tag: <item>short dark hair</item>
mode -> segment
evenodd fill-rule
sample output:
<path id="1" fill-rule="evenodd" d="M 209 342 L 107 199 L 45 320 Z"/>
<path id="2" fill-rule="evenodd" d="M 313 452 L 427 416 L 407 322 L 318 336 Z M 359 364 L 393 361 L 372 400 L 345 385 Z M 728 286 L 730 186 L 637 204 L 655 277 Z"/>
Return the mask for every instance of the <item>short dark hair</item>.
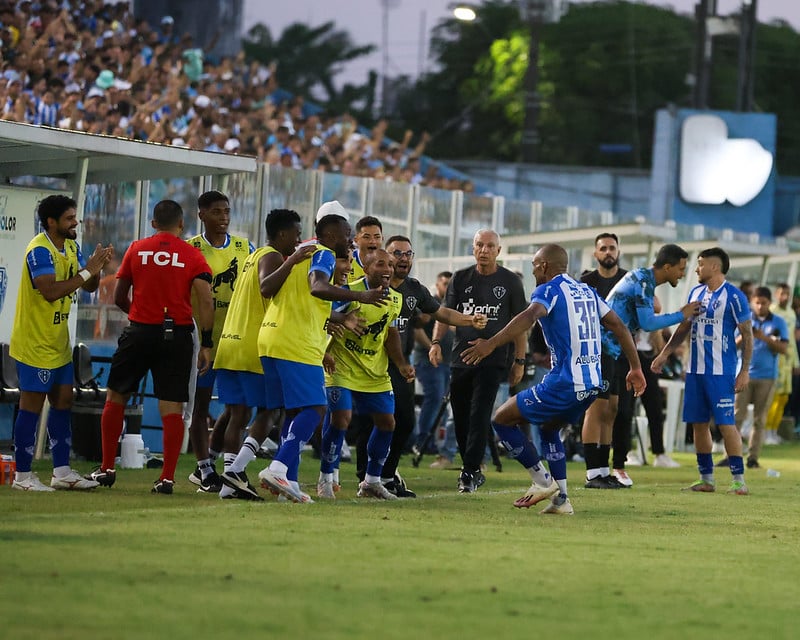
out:
<path id="1" fill-rule="evenodd" d="M 77 203 L 74 199 L 64 195 L 52 195 L 43 199 L 39 204 L 37 210 L 37 214 L 40 220 L 42 227 L 47 228 L 47 219 L 51 218 L 57 221 L 71 208 L 77 208 Z"/>
<path id="2" fill-rule="evenodd" d="M 153 210 L 153 219 L 159 229 L 174 229 L 183 218 L 183 211 L 180 205 L 173 200 L 162 200 L 156 204 Z"/>
<path id="3" fill-rule="evenodd" d="M 594 242 L 595 246 L 601 239 L 609 238 L 614 239 L 615 243 L 619 244 L 619 240 L 617 235 L 613 233 L 609 232 L 604 232 L 597 235 Z"/>
<path id="4" fill-rule="evenodd" d="M 453 275 L 451 271 L 443 271 L 438 274 L 437 275 L 437 279 L 445 277 L 446 278 L 452 278 L 452 274 Z"/>
<path id="5" fill-rule="evenodd" d="M 666 244 L 661 247 L 657 253 L 654 261 L 653 266 L 657 268 L 667 265 L 675 265 L 684 259 L 688 259 L 688 253 L 681 247 L 675 244 Z"/>
<path id="6" fill-rule="evenodd" d="M 315 229 L 315 234 L 317 238 L 321 238 L 328 228 L 335 225 L 339 225 L 345 223 L 349 224 L 347 220 L 341 216 L 336 214 L 324 215 L 316 224 Z"/>
<path id="7" fill-rule="evenodd" d="M 278 234 L 281 231 L 292 228 L 297 224 L 301 223 L 301 219 L 299 215 L 296 211 L 287 209 L 272 209 L 269 213 L 266 219 L 266 231 L 268 240 L 273 240 Z"/>
<path id="8" fill-rule="evenodd" d="M 789 284 L 785 282 L 782 282 L 776 285 L 776 291 L 781 289 L 786 290 L 790 290 Z"/>
<path id="9" fill-rule="evenodd" d="M 730 266 L 730 260 L 728 255 L 721 247 L 714 247 L 702 251 L 698 254 L 698 258 L 716 258 L 720 260 L 721 264 L 721 272 L 726 275 Z"/>
<path id="10" fill-rule="evenodd" d="M 407 242 L 412 245 L 411 241 L 408 237 L 401 235 L 393 235 L 386 240 L 384 247 L 387 247 L 394 242 Z"/>
<path id="11" fill-rule="evenodd" d="M 370 226 L 378 226 L 382 232 L 382 225 L 380 221 L 377 217 L 373 216 L 365 216 L 357 221 L 355 228 L 358 233 L 363 227 Z"/>
<path id="12" fill-rule="evenodd" d="M 211 190 L 205 192 L 198 197 L 198 209 L 208 209 L 213 202 L 223 201 L 230 203 L 228 196 L 217 190 Z"/>
<path id="13" fill-rule="evenodd" d="M 771 290 L 768 287 L 760 286 L 754 289 L 752 296 L 753 298 L 758 297 L 764 298 L 770 301 L 772 300 Z"/>

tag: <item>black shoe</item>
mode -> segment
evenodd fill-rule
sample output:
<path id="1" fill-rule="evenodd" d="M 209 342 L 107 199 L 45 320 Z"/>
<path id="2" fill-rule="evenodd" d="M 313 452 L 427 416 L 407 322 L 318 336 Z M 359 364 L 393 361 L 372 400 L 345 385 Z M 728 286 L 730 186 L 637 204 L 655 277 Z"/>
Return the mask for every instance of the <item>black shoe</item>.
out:
<path id="1" fill-rule="evenodd" d="M 262 500 L 255 488 L 249 481 L 245 472 L 237 472 L 226 471 L 219 477 L 222 483 L 233 489 L 238 494 L 249 494 L 251 498 L 244 498 L 242 499 Z M 234 496 L 240 499 L 240 495 Z"/>
<path id="2" fill-rule="evenodd" d="M 405 482 L 399 474 L 395 474 L 392 479 L 383 483 L 387 491 L 395 495 L 399 498 L 417 498 L 416 493 L 407 488 Z"/>
<path id="3" fill-rule="evenodd" d="M 202 475 L 200 471 L 198 466 L 196 466 L 192 473 L 188 476 L 188 480 L 193 484 L 199 487 L 202 485 Z"/>
<path id="4" fill-rule="evenodd" d="M 84 477 L 88 480 L 92 480 L 98 482 L 100 486 L 111 487 L 115 483 L 116 475 L 115 470 L 104 470 L 99 467 Z"/>
<path id="5" fill-rule="evenodd" d="M 760 465 L 757 459 L 752 458 L 748 458 L 746 463 L 746 467 L 749 469 L 755 469 L 760 468 Z"/>
<path id="6" fill-rule="evenodd" d="M 461 471 L 458 481 L 458 492 L 464 494 L 469 493 L 473 493 L 476 487 L 475 486 L 473 474 L 469 472 L 465 471 Z"/>
<path id="7" fill-rule="evenodd" d="M 485 475 L 479 470 L 472 473 L 475 486 L 475 490 L 476 489 L 484 485 L 486 481 Z"/>
<path id="8" fill-rule="evenodd" d="M 173 494 L 174 481 L 166 480 L 156 480 L 151 491 L 152 493 L 156 493 L 169 495 Z"/>
<path id="9" fill-rule="evenodd" d="M 264 498 L 257 494 L 255 488 L 251 485 L 249 485 L 249 489 L 245 491 L 235 488 L 232 494 L 223 495 L 219 496 L 223 499 L 237 499 L 247 501 L 264 501 Z"/>
<path id="10" fill-rule="evenodd" d="M 603 478 L 608 485 L 608 489 L 629 489 L 631 485 L 626 485 L 621 482 L 615 475 L 610 475 Z"/>
<path id="11" fill-rule="evenodd" d="M 585 482 L 585 488 L 594 489 L 621 489 L 625 487 L 618 481 L 616 477 L 610 475 L 608 476 L 597 476 Z"/>
<path id="12" fill-rule="evenodd" d="M 213 472 L 201 480 L 201 485 L 198 487 L 197 492 L 210 493 L 219 493 L 222 486 L 222 481 L 220 477 L 216 472 Z"/>
<path id="13" fill-rule="evenodd" d="M 727 456 L 718 461 L 714 466 L 717 467 L 728 467 L 729 465 L 729 460 Z"/>

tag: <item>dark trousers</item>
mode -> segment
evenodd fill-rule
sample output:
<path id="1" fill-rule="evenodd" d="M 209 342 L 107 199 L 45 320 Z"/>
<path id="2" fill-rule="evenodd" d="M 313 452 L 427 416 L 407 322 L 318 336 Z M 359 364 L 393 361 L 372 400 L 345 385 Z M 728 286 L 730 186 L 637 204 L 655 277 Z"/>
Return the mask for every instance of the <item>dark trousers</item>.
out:
<path id="1" fill-rule="evenodd" d="M 631 436 L 634 400 L 633 391 L 626 389 L 625 377 L 630 369 L 627 360 L 624 356 L 620 356 L 616 363 L 615 374 L 617 378 L 618 400 L 618 407 L 612 431 L 612 446 L 613 450 L 612 465 L 614 469 L 624 469 L 626 459 L 631 447 Z"/>
<path id="2" fill-rule="evenodd" d="M 462 458 L 464 470 L 471 472 L 479 470 L 486 449 L 495 399 L 500 384 L 506 374 L 505 368 L 491 367 L 474 367 L 468 368 L 454 367 L 451 371 L 450 400 L 459 452 Z"/>
<path id="3" fill-rule="evenodd" d="M 400 374 L 398 369 L 390 362 L 389 369 L 395 400 L 395 424 L 390 451 L 383 468 L 381 478 L 392 478 L 395 474 L 404 448 L 414 430 L 415 424 L 414 389 L 414 383 L 407 382 Z M 356 464 L 358 477 L 363 481 L 366 470 L 368 456 L 367 451 L 367 445 L 372 429 L 372 420 L 370 416 L 353 416 L 359 425 L 356 452 L 357 457 Z"/>
<path id="4" fill-rule="evenodd" d="M 665 453 L 663 440 L 664 408 L 663 392 L 658 383 L 658 375 L 651 371 L 650 367 L 655 355 L 654 353 L 639 352 L 639 357 L 647 386 L 644 393 L 640 398 L 648 420 L 648 427 L 652 453 L 658 455 Z"/>

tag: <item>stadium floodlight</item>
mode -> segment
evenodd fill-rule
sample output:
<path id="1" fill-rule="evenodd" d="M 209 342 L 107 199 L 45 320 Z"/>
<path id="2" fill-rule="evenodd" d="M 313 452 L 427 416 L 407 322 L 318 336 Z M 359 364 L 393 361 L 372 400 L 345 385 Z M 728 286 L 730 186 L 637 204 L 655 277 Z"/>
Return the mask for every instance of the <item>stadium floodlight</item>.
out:
<path id="1" fill-rule="evenodd" d="M 477 19 L 477 15 L 475 10 L 470 7 L 462 5 L 458 5 L 453 10 L 453 15 L 456 19 L 460 21 L 471 22 Z"/>

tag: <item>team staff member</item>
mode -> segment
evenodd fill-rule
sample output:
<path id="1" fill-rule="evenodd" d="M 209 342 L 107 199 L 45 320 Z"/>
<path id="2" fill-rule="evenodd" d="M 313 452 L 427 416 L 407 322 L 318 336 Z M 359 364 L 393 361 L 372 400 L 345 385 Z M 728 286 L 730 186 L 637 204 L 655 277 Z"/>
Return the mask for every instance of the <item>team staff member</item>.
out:
<path id="1" fill-rule="evenodd" d="M 488 323 L 482 330 L 471 327 L 456 328 L 456 341 L 452 352 L 450 398 L 458 445 L 463 464 L 457 487 L 460 493 L 472 493 L 485 481 L 480 468 L 487 445 L 492 410 L 499 386 L 504 376 L 508 376 L 509 386 L 518 385 L 524 372 L 527 343 L 525 335 L 521 333 L 514 338 L 513 363 L 509 374 L 508 365 L 511 355 L 507 346 L 496 349 L 492 354 L 476 363 L 465 363 L 461 353 L 477 338 L 491 338 L 507 325 L 514 317 L 526 308 L 525 294 L 521 280 L 515 273 L 497 264 L 497 258 L 501 249 L 499 236 L 494 230 L 480 229 L 474 236 L 472 250 L 477 264 L 456 272 L 451 279 L 445 298 L 445 306 L 469 314 L 480 312 L 488 316 Z M 434 329 L 430 358 L 431 363 L 437 366 L 441 360 L 440 342 L 448 328 L 438 322 Z"/>
<path id="2" fill-rule="evenodd" d="M 57 489 L 89 489 L 97 487 L 97 483 L 83 478 L 69 467 L 71 435 L 71 410 L 73 394 L 73 370 L 68 317 L 76 290 L 81 289 L 91 292 L 97 290 L 100 271 L 113 256 L 113 248 L 98 245 L 88 261 L 84 260 L 76 240 L 78 223 L 75 199 L 55 194 L 42 199 L 36 211 L 43 230 L 26 247 L 24 268 L 17 299 L 15 318 L 10 341 L 10 354 L 17 364 L 20 393 L 19 411 L 15 424 L 14 436 L 16 472 L 12 487 L 19 490 L 47 492 Z M 50 403 L 47 425 L 53 462 L 53 475 L 49 486 L 43 484 L 31 470 L 37 427 L 46 396 Z"/>
<path id="3" fill-rule="evenodd" d="M 188 240 L 190 244 L 200 250 L 211 268 L 212 274 L 211 290 L 214 301 L 214 325 L 212 337 L 215 346 L 211 350 L 210 356 L 213 363 L 228 310 L 242 266 L 247 258 L 255 249 L 248 239 L 228 234 L 231 210 L 228 197 L 220 191 L 212 190 L 200 195 L 198 199 L 198 216 L 203 226 L 203 233 Z M 192 447 L 197 459 L 197 467 L 189 477 L 190 482 L 198 486 L 198 492 L 219 493 L 222 482 L 214 467 L 214 460 L 219 454 L 220 444 L 211 454 L 209 447 L 207 418 L 209 414 L 209 407 L 216 378 L 216 372 L 212 365 L 205 373 L 198 375 L 189 432 Z M 222 436 L 230 415 L 226 410 L 219 418 L 214 430 Z"/>
<path id="4" fill-rule="evenodd" d="M 604 350 L 601 356 L 601 367 L 606 384 L 600 389 L 599 396 L 605 403 L 595 403 L 595 409 L 601 406 L 607 407 L 605 419 L 613 424 L 609 437 L 611 442 L 605 443 L 600 441 L 599 425 L 592 425 L 584 419 L 582 431 L 582 439 L 587 469 L 594 468 L 594 459 L 599 456 L 607 461 L 609 456 L 612 443 L 629 442 L 633 405 L 633 396 L 625 387 L 624 383 L 627 372 L 627 361 L 620 357 L 620 366 L 616 366 L 616 360 Z M 580 280 L 595 289 L 602 299 L 606 301 L 612 289 L 628 272 L 619 266 L 620 253 L 618 236 L 613 233 L 605 232 L 596 235 L 593 255 L 598 265 L 594 271 L 581 275 Z M 592 488 L 620 489 L 625 487 L 616 475 L 607 474 L 594 478 Z M 626 458 L 629 445 L 614 446 L 616 456 L 618 450 L 626 449 L 622 460 Z M 615 468 L 624 469 L 624 465 L 614 464 Z M 588 442 L 590 451 L 586 452 Z M 627 430 L 627 436 L 621 434 Z"/>
<path id="5" fill-rule="evenodd" d="M 124 406 L 148 371 L 152 372 L 154 393 L 158 399 L 163 426 L 163 450 L 164 464 L 160 478 L 154 484 L 152 492 L 167 494 L 173 493 L 174 475 L 184 435 L 183 405 L 189 398 L 190 371 L 193 365 L 193 310 L 201 333 L 200 348 L 197 365 L 203 374 L 210 365 L 214 308 L 211 287 L 211 269 L 202 254 L 180 238 L 183 228 L 183 212 L 179 204 L 171 200 L 163 200 L 154 207 L 152 225 L 157 234 L 130 244 L 117 274 L 118 281 L 115 291 L 115 304 L 128 315 L 131 324 L 123 331 L 112 359 L 107 396 L 101 420 L 103 459 L 99 469 L 89 476 L 104 486 L 113 486 L 115 479 L 114 463 L 118 441 L 123 428 Z M 197 297 L 192 306 L 192 293 Z"/>

